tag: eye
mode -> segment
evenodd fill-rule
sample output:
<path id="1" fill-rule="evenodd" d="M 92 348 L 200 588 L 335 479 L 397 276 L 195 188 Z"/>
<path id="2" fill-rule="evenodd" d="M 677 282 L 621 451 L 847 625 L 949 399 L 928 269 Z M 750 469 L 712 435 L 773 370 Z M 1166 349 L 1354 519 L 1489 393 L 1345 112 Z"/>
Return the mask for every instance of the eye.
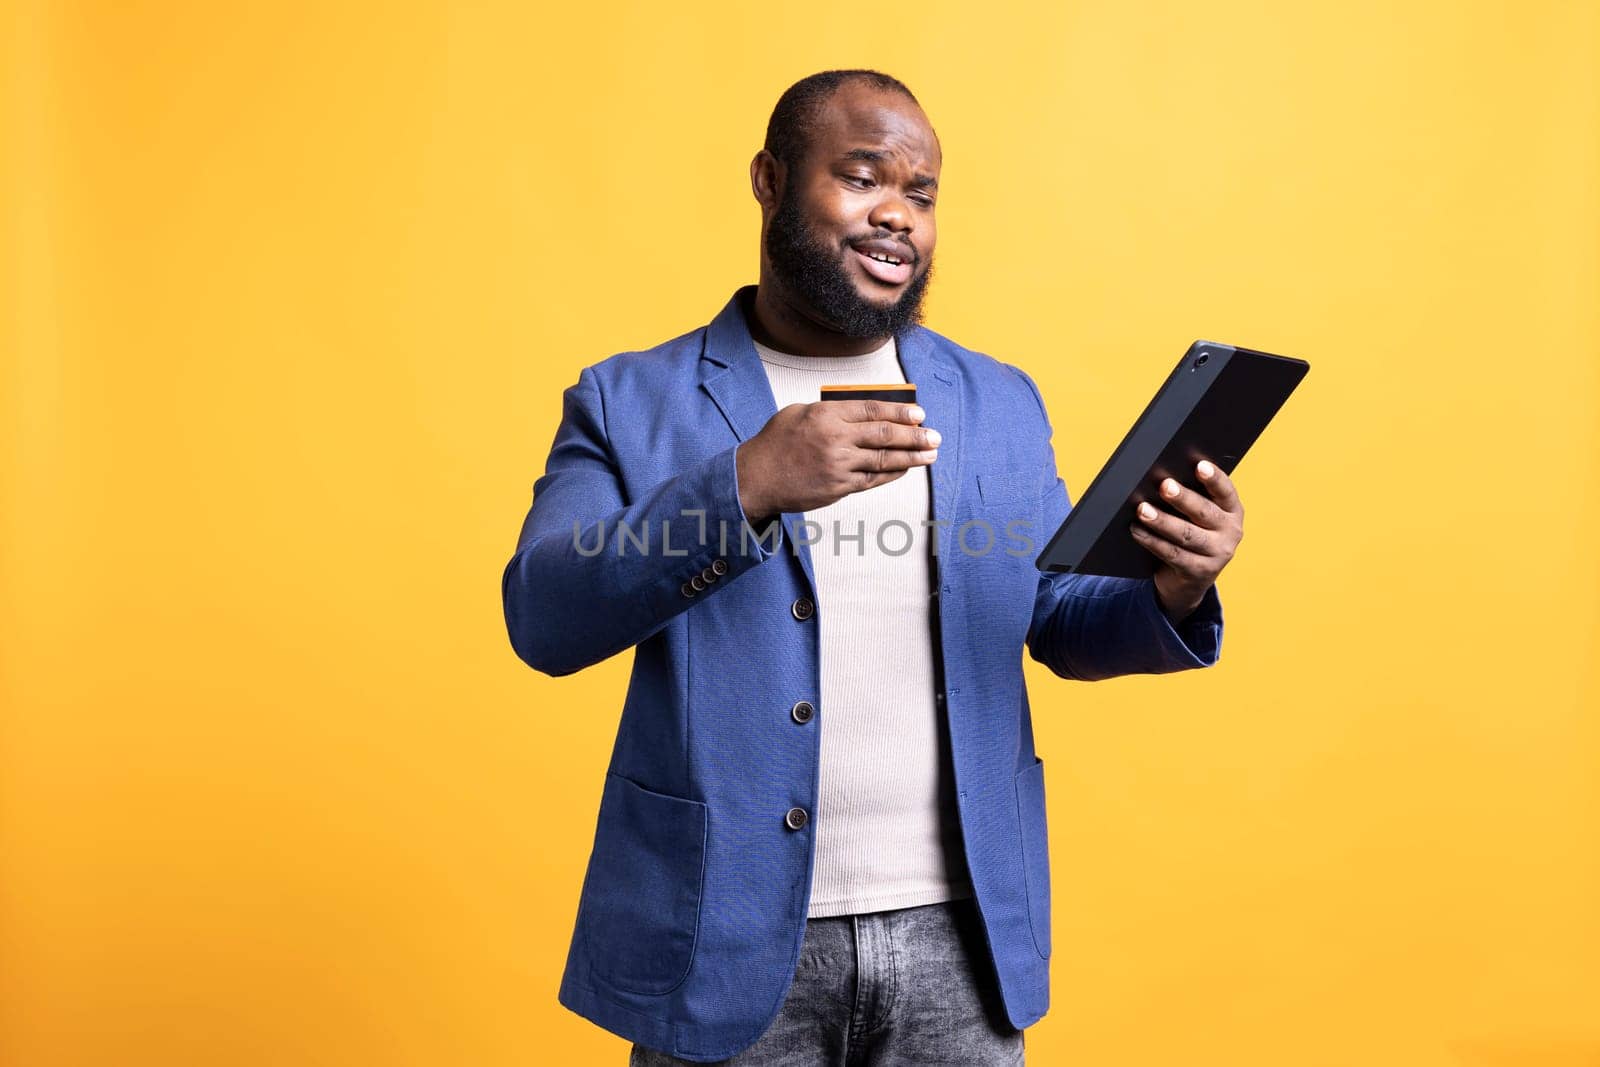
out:
<path id="1" fill-rule="evenodd" d="M 871 178 L 858 175 L 845 175 L 844 180 L 851 183 L 859 183 L 859 187 L 864 188 L 869 187 L 874 183 Z"/>
<path id="2" fill-rule="evenodd" d="M 914 197 L 914 202 L 926 208 L 932 208 L 934 205 L 934 199 L 924 196 Z"/>

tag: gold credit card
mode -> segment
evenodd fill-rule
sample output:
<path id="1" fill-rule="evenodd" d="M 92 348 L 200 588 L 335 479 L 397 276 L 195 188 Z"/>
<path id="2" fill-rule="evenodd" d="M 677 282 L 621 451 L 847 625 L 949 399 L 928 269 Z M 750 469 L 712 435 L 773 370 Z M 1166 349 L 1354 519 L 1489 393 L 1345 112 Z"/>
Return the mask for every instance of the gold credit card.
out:
<path id="1" fill-rule="evenodd" d="M 877 400 L 906 403 L 916 403 L 916 386 L 912 383 L 892 383 L 888 384 L 822 385 L 820 400 Z"/>

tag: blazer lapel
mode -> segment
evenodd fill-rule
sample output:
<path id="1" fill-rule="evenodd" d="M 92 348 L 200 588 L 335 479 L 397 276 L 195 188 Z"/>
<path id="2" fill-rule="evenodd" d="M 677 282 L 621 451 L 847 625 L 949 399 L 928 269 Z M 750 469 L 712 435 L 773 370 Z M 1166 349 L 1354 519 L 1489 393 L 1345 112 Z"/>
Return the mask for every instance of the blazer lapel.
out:
<path id="1" fill-rule="evenodd" d="M 708 393 L 739 441 L 746 441 L 759 432 L 776 412 L 776 402 L 743 314 L 741 299 L 745 294 L 753 295 L 755 286 L 746 286 L 737 291 L 708 327 L 701 361 L 702 372 L 701 387 Z M 798 528 L 804 514 L 785 512 L 781 519 L 790 548 L 798 559 L 815 598 L 816 584 L 809 547 L 800 538 Z"/>
<path id="2" fill-rule="evenodd" d="M 753 294 L 755 286 L 747 286 L 736 292 L 708 327 L 703 350 L 701 385 L 709 394 L 740 441 L 745 441 L 760 431 L 776 411 L 776 403 L 765 372 L 755 348 L 740 304 L 741 296 L 747 292 Z"/>
<path id="3" fill-rule="evenodd" d="M 962 392 L 960 378 L 936 344 L 930 332 L 920 327 L 913 327 L 896 336 L 898 353 L 907 380 L 917 386 L 917 403 L 926 411 L 923 424 L 940 432 L 939 456 L 930 469 L 933 499 L 933 518 L 943 525 L 934 528 L 939 535 L 938 558 L 947 559 L 954 534 L 952 524 L 961 477 L 962 443 Z"/>

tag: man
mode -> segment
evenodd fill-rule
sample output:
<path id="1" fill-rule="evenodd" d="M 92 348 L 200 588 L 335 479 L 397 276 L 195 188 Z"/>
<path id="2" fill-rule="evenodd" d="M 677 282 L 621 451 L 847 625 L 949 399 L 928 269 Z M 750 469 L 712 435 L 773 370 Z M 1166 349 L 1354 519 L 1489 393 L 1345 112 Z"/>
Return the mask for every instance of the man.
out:
<path id="1" fill-rule="evenodd" d="M 873 71 L 829 71 L 800 81 L 780 98 L 750 173 L 762 218 L 760 284 L 737 291 L 711 323 L 645 352 L 622 353 L 585 369 L 565 395 L 563 418 L 502 586 L 510 642 L 525 663 L 564 676 L 630 647 L 636 650 L 559 997 L 566 1007 L 633 1041 L 634 1065 L 724 1061 L 739 1064 L 1022 1063 L 1023 1029 L 1046 1013 L 1052 943 L 1043 763 L 1034 753 L 1022 649 L 1064 679 L 1202 668 L 1217 661 L 1223 621 L 1214 581 L 1242 537 L 1242 507 L 1226 474 L 1202 462 L 1210 499 L 1172 483 L 1175 515 L 1159 510 L 1133 533 L 1161 562 L 1153 581 L 1040 573 L 1032 561 L 1071 506 L 1055 467 L 1045 406 L 1028 375 L 918 325 L 933 260 L 941 146 L 916 100 L 902 83 Z M 916 403 L 819 399 L 821 384 L 915 384 Z"/>

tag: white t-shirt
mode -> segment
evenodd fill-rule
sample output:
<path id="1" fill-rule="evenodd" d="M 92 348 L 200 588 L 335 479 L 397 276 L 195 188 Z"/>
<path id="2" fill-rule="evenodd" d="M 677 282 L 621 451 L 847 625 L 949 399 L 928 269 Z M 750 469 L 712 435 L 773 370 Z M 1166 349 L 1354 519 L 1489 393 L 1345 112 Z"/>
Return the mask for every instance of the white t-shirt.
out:
<path id="1" fill-rule="evenodd" d="M 930 473 L 916 466 L 898 478 L 806 513 L 806 533 L 815 576 L 821 648 L 819 704 L 813 724 L 821 729 L 820 793 L 814 814 L 815 858 L 808 918 L 889 910 L 972 896 L 961 845 L 947 724 L 936 700 L 935 662 L 930 620 Z M 906 381 L 892 337 L 881 349 L 856 357 L 818 357 L 781 353 L 756 342 L 777 406 L 819 401 L 821 385 L 899 383 Z"/>

